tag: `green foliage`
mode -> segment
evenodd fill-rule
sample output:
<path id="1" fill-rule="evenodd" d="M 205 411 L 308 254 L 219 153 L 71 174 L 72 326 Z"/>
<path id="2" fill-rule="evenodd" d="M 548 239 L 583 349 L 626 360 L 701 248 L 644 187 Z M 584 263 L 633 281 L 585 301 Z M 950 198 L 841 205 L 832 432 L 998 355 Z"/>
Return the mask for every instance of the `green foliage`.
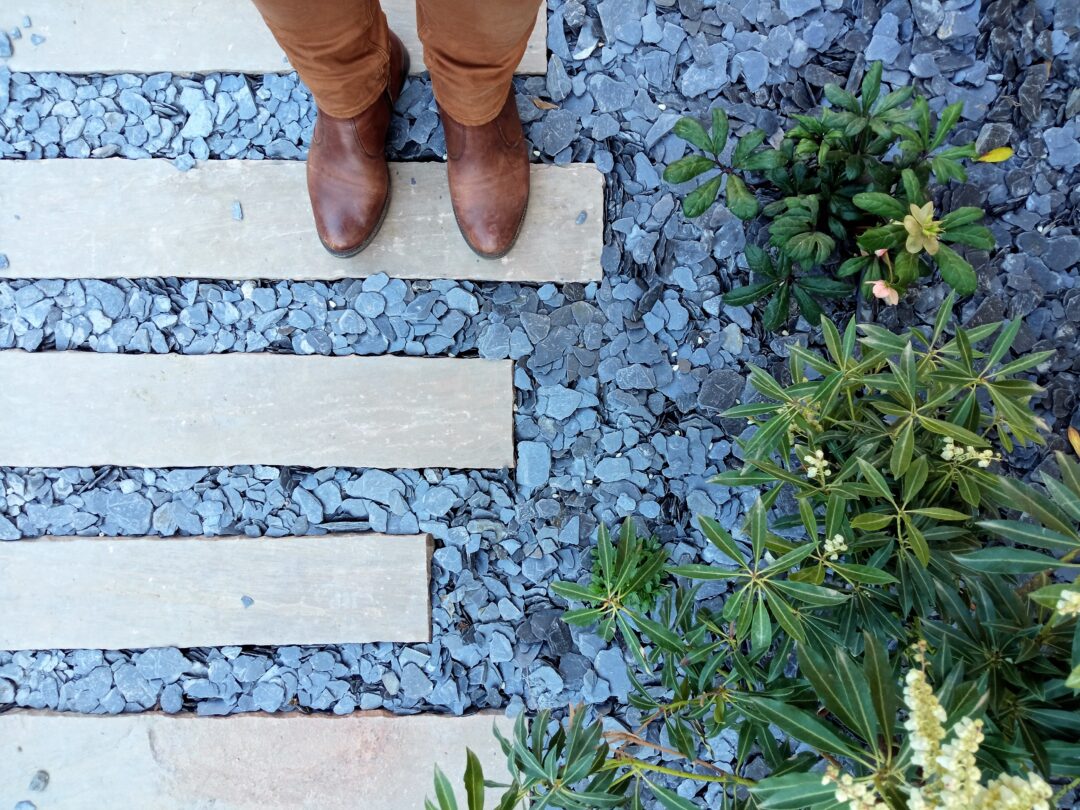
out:
<path id="1" fill-rule="evenodd" d="M 628 642 L 636 644 L 625 616 L 649 611 L 655 602 L 665 573 L 666 555 L 656 539 L 639 537 L 632 520 L 628 519 L 621 525 L 619 546 L 614 546 L 607 528 L 602 525 L 598 531 L 598 542 L 594 553 L 593 575 L 589 586 L 557 581 L 552 584 L 553 592 L 567 599 L 585 603 L 588 607 L 568 612 L 563 618 L 568 623 L 585 626 L 599 624 L 600 635 L 606 640 L 611 640 L 617 627 Z"/>
<path id="2" fill-rule="evenodd" d="M 621 538 L 613 560 L 602 555 L 600 545 L 593 549 L 592 580 L 609 599 L 617 596 L 626 607 L 644 613 L 651 611 L 662 591 L 662 584 L 665 577 L 664 565 L 667 556 L 657 537 L 639 537 L 632 521 L 626 519 L 620 531 Z M 642 572 L 649 572 L 653 575 L 647 579 L 637 575 Z"/>
<path id="3" fill-rule="evenodd" d="M 757 129 L 740 138 L 725 160 L 730 128 L 725 112 L 716 108 L 709 133 L 693 118 L 681 118 L 673 132 L 701 151 L 674 162 L 664 172 L 665 181 L 678 185 L 701 177 L 705 181 L 684 198 L 684 215 L 697 218 L 714 204 L 723 186 L 727 208 L 744 221 L 761 215 L 768 221 L 768 252 L 760 248 L 747 248 L 747 260 L 755 280 L 726 294 L 725 302 L 739 306 L 767 298 L 764 327 L 774 331 L 788 321 L 793 302 L 811 324 L 820 321 L 822 299 L 851 294 L 851 277 L 861 277 L 866 295 L 876 280 L 888 286 L 872 287 L 879 298 L 899 295 L 936 268 L 943 280 L 961 294 L 970 294 L 976 288 L 976 272 L 949 243 L 989 250 L 995 245 L 991 231 L 975 222 L 984 215 L 981 209 L 966 206 L 934 221 L 932 208 L 921 220 L 916 213 L 933 198 L 933 184 L 967 179 L 962 160 L 977 158 L 974 145 L 943 146 L 959 120 L 962 102 L 947 106 L 935 120 L 925 99 L 906 86 L 882 95 L 880 62 L 869 67 L 857 95 L 830 84 L 823 90 L 828 104 L 817 116 L 797 115 L 776 149 L 763 146 L 766 134 Z M 1008 149 L 979 159 L 1002 160 L 1012 153 Z"/>
<path id="4" fill-rule="evenodd" d="M 526 772 L 514 784 L 534 801 L 572 780 L 616 803 L 583 805 L 639 808 L 643 791 L 666 808 L 694 808 L 655 775 L 723 784 L 725 808 L 823 810 L 839 808 L 834 785 L 822 785 L 822 760 L 869 785 L 892 810 L 906 810 L 908 794 L 918 783 L 899 685 L 912 668 L 925 668 L 951 723 L 965 716 L 983 724 L 977 762 L 986 775 L 1027 773 L 1080 785 L 1080 630 L 1070 586 L 1051 575 L 1080 569 L 1080 464 L 1058 453 L 1056 476 L 1044 471 L 1037 485 L 1004 476 L 996 465 L 1018 444 L 1041 443 L 1041 424 L 1030 406 L 1040 387 L 1020 377 L 1048 360 L 1049 352 L 1009 357 L 1019 321 L 959 328 L 949 322 L 955 296 L 949 295 L 930 330 L 895 334 L 874 325 L 838 327 L 822 318 L 824 353 L 793 346 L 785 384 L 756 366 L 749 373 L 763 400 L 737 406 L 723 416 L 749 418 L 757 427 L 742 445 L 743 466 L 714 478 L 716 484 L 757 489 L 761 496 L 734 533 L 708 517 L 698 518 L 713 562 L 668 565 L 673 581 L 649 611 L 643 601 L 630 605 L 631 583 L 655 582 L 661 554 L 625 526 L 617 550 L 605 529 L 599 532 L 597 571 L 583 583 L 559 583 L 556 593 L 585 607 L 566 612 L 567 622 L 601 625 L 633 652 L 630 701 L 643 718 L 634 732 L 598 733 L 571 758 L 565 744 L 554 755 L 519 726 L 518 736 L 531 740 L 532 759 L 521 757 L 510 773 Z M 710 742 L 723 732 L 735 735 L 735 765 L 720 767 Z M 746 765 L 760 757 L 768 767 L 767 778 L 751 778 Z M 725 598 L 701 598 L 706 583 L 728 585 Z"/>
<path id="5" fill-rule="evenodd" d="M 629 782 L 617 763 L 610 758 L 610 748 L 603 738 L 603 729 L 598 719 L 586 723 L 584 712 L 571 710 L 568 720 L 551 730 L 550 712 L 542 711 L 530 722 L 522 715 L 516 720 L 512 737 L 507 739 L 495 725 L 493 731 L 506 758 L 506 770 L 512 779 L 509 784 L 485 780 L 481 764 L 473 752 L 468 750 L 464 781 L 469 810 L 481 810 L 492 805 L 498 810 L 513 810 L 520 807 L 542 808 L 547 807 L 569 810 L 595 810 L 627 806 L 626 789 Z M 451 783 L 437 766 L 435 774 L 435 793 L 438 804 L 426 799 L 425 810 L 458 810 Z M 497 804 L 485 804 L 485 788 L 499 789 L 503 791 Z"/>

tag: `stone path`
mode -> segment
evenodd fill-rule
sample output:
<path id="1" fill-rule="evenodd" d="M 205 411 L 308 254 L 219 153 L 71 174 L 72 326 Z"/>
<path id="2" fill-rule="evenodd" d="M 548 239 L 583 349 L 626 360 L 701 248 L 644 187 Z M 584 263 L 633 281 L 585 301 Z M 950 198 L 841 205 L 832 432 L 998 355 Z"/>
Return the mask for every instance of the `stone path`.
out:
<path id="1" fill-rule="evenodd" d="M 791 346 L 815 340 L 801 320 L 783 334 L 764 333 L 751 310 L 723 305 L 721 292 L 748 281 L 741 251 L 746 240 L 762 240 L 721 206 L 689 223 L 659 173 L 687 150 L 670 129 L 684 113 L 707 119 L 709 107 L 725 106 L 736 138 L 759 126 L 770 135 L 821 102 L 823 84 L 863 72 L 868 57 L 898 52 L 885 69 L 887 84 L 917 83 L 935 110 L 962 99 L 966 108 L 957 139 L 1011 144 L 1018 155 L 1006 164 L 978 164 L 943 204 L 986 206 L 1001 247 L 980 268 L 980 290 L 958 309 L 964 323 L 1023 318 L 1017 351 L 1057 348 L 1037 410 L 1061 443 L 1069 420 L 1079 427 L 1080 277 L 1077 207 L 1080 182 L 1079 6 L 1066 0 L 1012 4 L 795 0 L 703 3 L 699 0 L 549 0 L 547 74 L 518 77 L 518 104 L 539 163 L 594 162 L 608 181 L 602 280 L 559 285 L 388 278 L 262 282 L 172 278 L 24 279 L 13 265 L 0 271 L 0 348 L 198 355 L 261 351 L 285 354 L 476 356 L 514 360 L 517 470 L 393 469 L 393 505 L 373 498 L 362 469 L 240 466 L 186 470 L 124 467 L 0 468 L 0 539 L 54 535 L 237 534 L 299 536 L 317 532 L 370 531 L 432 535 L 432 642 L 110 651 L 87 650 L 0 651 L 0 710 L 24 706 L 100 713 L 160 709 L 204 714 L 387 708 L 393 712 L 529 711 L 584 702 L 628 729 L 636 725 L 622 651 L 585 629 L 565 627 L 550 581 L 583 577 L 597 525 L 632 516 L 663 543 L 675 564 L 713 562 L 711 546 L 696 533 L 694 515 L 706 515 L 734 528 L 755 494 L 709 485 L 712 474 L 739 464 L 736 443 L 746 423 L 716 418 L 719 410 L 754 396 L 743 373 L 753 363 L 783 377 Z M 291 73 L 201 75 L 5 73 L 0 62 L 0 157 L 20 159 L 107 157 L 170 159 L 180 168 L 208 159 L 299 160 L 305 156 L 315 113 L 310 95 Z M 446 150 L 428 80 L 413 76 L 398 104 L 388 144 L 394 161 L 440 161 Z M 889 329 L 932 323 L 944 288 L 935 284 L 878 316 Z M 49 47 L 18 6 L 0 9 L 0 30 L 22 29 L 14 51 Z M 720 806 L 719 788 L 711 785 L 691 800 L 701 807 Z M 1023 449 L 1011 457 L 1019 469 L 1034 469 L 1042 455 Z M 700 595 L 712 607 L 727 584 L 715 582 Z M 0 255 L 12 229 L 0 219 Z M 719 765 L 735 754 L 721 745 Z"/>
<path id="2" fill-rule="evenodd" d="M 315 494 L 298 487 L 289 500 L 313 529 L 348 499 L 369 529 L 378 523 L 371 499 L 400 515 L 404 488 L 388 468 L 506 469 L 514 466 L 512 363 L 481 358 L 309 357 L 244 352 L 207 356 L 0 351 L 0 466 L 31 469 L 125 465 L 195 482 L 211 467 L 366 468 L 354 485 Z M 317 244 L 306 207 L 302 163 L 239 161 L 177 166 L 163 160 L 45 161 L 0 163 L 0 218 L 6 225 L 2 273 L 38 279 L 192 278 L 312 280 L 369 276 L 350 302 L 354 331 L 368 330 L 360 314 L 380 319 L 389 302 L 376 292 L 395 278 L 478 278 L 501 281 L 586 281 L 599 278 L 603 228 L 603 179 L 592 167 L 535 167 L 529 219 L 516 250 L 500 262 L 481 262 L 468 251 L 455 228 L 442 166 L 395 164 L 393 208 L 378 241 L 356 261 L 331 261 Z M 311 537 L 41 537 L 0 544 L 0 649 L 106 651 L 148 648 L 140 662 L 110 676 L 122 695 L 123 710 L 178 708 L 174 648 L 431 642 L 430 535 L 332 534 L 320 525 Z M 117 807 L 332 808 L 420 806 L 436 762 L 460 781 L 466 745 L 478 750 L 490 776 L 499 774 L 501 753 L 490 731 L 492 716 L 236 716 L 215 721 L 150 713 L 111 718 L 14 712 L 0 718 L 0 804 L 48 808 Z M 38 27 L 33 49 L 19 48 L 15 69 L 85 72 L 288 69 L 249 3 L 165 3 L 135 8 L 128 3 L 37 0 L 27 8 Z M 210 683 L 259 679 L 265 709 L 268 691 L 284 692 L 258 658 L 248 656 L 250 672 L 212 662 L 207 672 Z M 451 310 L 434 296 L 414 299 L 401 315 L 416 323 Z M 120 497 L 104 506 L 131 528 L 150 502 Z M 154 528 L 189 532 L 191 520 L 154 509 Z M 430 512 L 445 513 L 458 498 L 449 487 L 429 496 Z M 522 66 L 527 70 L 543 66 L 542 26 Z M 328 687 L 338 667 L 332 658 L 308 679 Z M 170 696 L 136 694 L 148 677 L 163 683 Z M 222 301 L 215 318 L 240 309 Z M 456 299 L 467 312 L 476 300 L 467 294 Z M 389 3 L 392 20 L 408 5 Z"/>
<path id="3" fill-rule="evenodd" d="M 428 576 L 432 541 L 425 535 L 336 534 L 318 537 L 260 538 L 43 538 L 0 544 L 0 616 L 0 649 L 116 649 L 242 645 L 276 645 L 382 641 L 427 642 L 431 637 Z"/>
<path id="4" fill-rule="evenodd" d="M 253 73 L 285 72 L 292 69 L 253 5 L 245 0 L 155 0 L 153 13 L 136 12 L 130 0 L 21 0 L 17 10 L 31 19 L 42 47 L 19 50 L 9 64 L 12 70 L 75 73 L 172 72 L 205 74 L 220 70 Z M 415 0 L 383 0 L 382 6 L 391 28 L 398 32 L 413 58 L 412 69 L 416 74 L 424 70 L 421 45 L 416 35 Z M 523 73 L 543 73 L 546 61 L 544 38 L 546 8 L 518 70 Z"/>
<path id="5" fill-rule="evenodd" d="M 441 764 L 456 785 L 461 785 L 467 746 L 478 753 L 486 773 L 497 779 L 505 774 L 502 753 L 490 745 L 492 724 L 498 722 L 506 734 L 510 723 L 491 712 L 458 719 L 418 715 L 404 720 L 375 713 L 356 713 L 346 717 L 295 714 L 285 717 L 251 715 L 225 719 L 162 716 L 153 713 L 115 717 L 62 716 L 31 712 L 0 715 L 0 806 L 24 810 L 30 802 L 36 810 L 97 810 L 101 807 L 164 810 L 188 810 L 213 807 L 217 810 L 265 810 L 269 808 L 336 810 L 410 810 L 422 807 L 435 763 Z"/>
<path id="6" fill-rule="evenodd" d="M 534 166 L 531 183 L 534 197 L 515 250 L 497 262 L 478 258 L 460 237 L 450 202 L 444 165 L 435 163 L 393 163 L 391 207 L 377 237 L 361 254 L 344 261 L 324 251 L 311 225 L 310 210 L 296 201 L 306 199 L 305 167 L 300 161 L 208 161 L 196 171 L 180 172 L 166 160 L 54 161 L 0 161 L 0 211 L 18 217 L 19 226 L 4 235 L 4 250 L 10 266 L 8 273 L 30 273 L 39 278 L 119 278 L 164 277 L 239 279 L 327 279 L 368 277 L 382 272 L 393 278 L 439 278 L 529 282 L 599 280 L 604 216 L 603 176 L 587 163 L 570 167 Z"/>

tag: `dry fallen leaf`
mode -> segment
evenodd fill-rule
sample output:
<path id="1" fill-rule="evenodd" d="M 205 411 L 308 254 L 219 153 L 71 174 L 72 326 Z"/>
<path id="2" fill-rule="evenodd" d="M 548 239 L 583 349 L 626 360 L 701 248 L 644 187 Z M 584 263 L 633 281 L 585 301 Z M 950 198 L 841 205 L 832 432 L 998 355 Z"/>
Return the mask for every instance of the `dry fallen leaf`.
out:
<path id="1" fill-rule="evenodd" d="M 533 104 L 539 109 L 546 110 L 558 109 L 558 105 L 535 97 L 531 98 Z"/>
<path id="2" fill-rule="evenodd" d="M 993 149 L 975 159 L 980 162 L 995 163 L 1006 161 L 1013 156 L 1014 150 L 1008 146 L 1004 146 Z"/>
<path id="3" fill-rule="evenodd" d="M 1068 429 L 1067 433 L 1069 441 L 1075 453 L 1080 457 L 1080 430 L 1070 426 Z"/>

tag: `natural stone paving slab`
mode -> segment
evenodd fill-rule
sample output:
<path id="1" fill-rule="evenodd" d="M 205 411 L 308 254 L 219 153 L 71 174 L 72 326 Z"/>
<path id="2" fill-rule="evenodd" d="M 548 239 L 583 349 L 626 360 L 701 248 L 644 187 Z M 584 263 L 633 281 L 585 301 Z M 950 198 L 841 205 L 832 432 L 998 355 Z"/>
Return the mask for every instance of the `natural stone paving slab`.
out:
<path id="1" fill-rule="evenodd" d="M 172 72 L 177 73 L 203 73 L 226 71 L 253 73 L 284 72 L 292 69 L 250 0 L 160 0 L 138 4 L 125 0 L 25 0 L 11 9 L 12 17 L 4 22 L 14 25 L 25 13 L 34 24 L 25 41 L 18 41 L 8 67 L 17 71 L 46 71 L 72 73 Z M 424 72 L 423 53 L 416 33 L 415 0 L 381 0 L 391 28 L 401 36 L 412 58 L 412 72 Z M 546 69 L 546 4 L 544 4 L 518 72 L 538 74 Z M 45 38 L 37 47 L 28 40 L 31 32 Z"/>
<path id="2" fill-rule="evenodd" d="M 487 777 L 506 783 L 505 759 L 492 732 L 493 721 L 508 735 L 510 722 L 489 713 L 463 717 L 424 715 L 391 717 L 380 713 L 359 713 L 338 717 L 323 715 L 240 715 L 226 718 L 174 717 L 153 713 L 105 717 L 17 712 L 0 715 L 0 807 L 11 808 L 21 801 L 31 801 L 37 810 L 97 810 L 102 807 L 183 810 L 212 807 L 216 810 L 401 810 L 422 807 L 425 795 L 433 796 L 432 773 L 438 763 L 458 792 L 459 806 L 466 807 L 461 787 L 467 747 L 477 752 Z M 49 776 L 46 789 L 39 792 L 28 788 L 42 770 Z M 497 791 L 489 788 L 487 807 L 494 808 Z"/>
<path id="3" fill-rule="evenodd" d="M 555 282 L 600 280 L 604 208 L 603 176 L 587 163 L 566 168 L 533 165 L 531 203 L 521 235 L 513 251 L 501 260 L 483 260 L 471 252 L 458 231 L 449 198 L 445 165 L 437 163 L 392 164 L 392 206 L 378 236 L 360 255 L 346 260 L 330 256 L 318 242 L 308 204 L 304 163 L 296 161 L 209 161 L 188 172 L 180 172 L 166 160 L 99 160 L 0 161 L 0 221 L 4 235 L 2 247 L 10 265 L 0 276 L 27 278 L 75 278 L 164 277 L 247 279 L 332 279 L 386 273 L 392 277 Z"/>
<path id="4" fill-rule="evenodd" d="M 235 354 L 200 356 L 0 351 L 0 465 L 39 467 L 117 465 L 144 467 L 189 467 L 258 464 L 311 467 L 454 468 L 500 468 L 513 466 L 512 362 L 462 358 L 338 357 L 261 354 Z"/>
<path id="5" fill-rule="evenodd" d="M 391 641 L 425 642 L 430 640 L 429 570 L 431 547 L 428 535 L 401 536 L 344 534 L 313 537 L 253 538 L 46 538 L 0 543 L 0 649 L 118 649 L 244 645 L 331 644 Z"/>

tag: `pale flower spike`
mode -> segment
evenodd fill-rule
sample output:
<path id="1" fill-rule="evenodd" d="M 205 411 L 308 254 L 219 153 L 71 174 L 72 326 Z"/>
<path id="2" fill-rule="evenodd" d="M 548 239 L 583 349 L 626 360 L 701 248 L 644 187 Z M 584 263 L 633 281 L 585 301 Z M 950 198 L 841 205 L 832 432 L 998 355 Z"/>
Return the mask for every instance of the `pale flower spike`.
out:
<path id="1" fill-rule="evenodd" d="M 1029 773 L 1024 777 L 1002 773 L 983 787 L 976 756 L 983 739 L 982 720 L 964 717 L 954 725 L 950 739 L 946 743 L 946 714 L 931 687 L 922 668 L 925 664 L 925 644 L 916 645 L 914 655 L 920 666 L 909 671 L 905 677 L 904 700 L 910 715 L 903 725 L 907 731 L 912 763 L 922 769 L 918 786 L 908 786 L 907 810 L 1051 810 L 1049 802 L 1054 790 L 1036 773 Z M 883 810 L 886 806 L 877 793 L 872 776 L 857 780 L 848 774 L 841 774 L 834 765 L 828 765 L 822 785 L 835 784 L 834 798 L 848 810 Z"/>

